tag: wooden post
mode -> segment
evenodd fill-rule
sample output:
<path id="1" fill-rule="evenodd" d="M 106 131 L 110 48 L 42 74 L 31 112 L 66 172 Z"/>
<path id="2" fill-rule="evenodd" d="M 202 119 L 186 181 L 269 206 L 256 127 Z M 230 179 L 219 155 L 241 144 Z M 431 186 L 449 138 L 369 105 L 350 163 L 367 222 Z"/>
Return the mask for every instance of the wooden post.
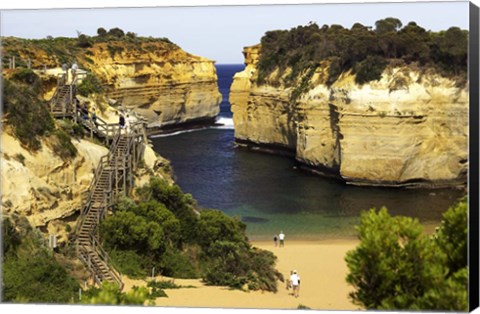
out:
<path id="1" fill-rule="evenodd" d="M 89 117 L 90 131 L 90 137 L 93 138 L 93 121 L 91 117 Z M 87 111 L 87 115 L 89 114 Z"/>
<path id="2" fill-rule="evenodd" d="M 31 69 L 31 60 L 29 57 L 27 60 L 27 68 L 30 69 Z"/>
<path id="3" fill-rule="evenodd" d="M 15 69 L 16 67 L 15 56 L 13 56 L 12 63 L 12 69 Z"/>
<path id="4" fill-rule="evenodd" d="M 126 157 L 127 156 L 123 155 L 123 188 L 123 193 L 124 197 L 126 195 L 127 185 L 127 165 Z"/>

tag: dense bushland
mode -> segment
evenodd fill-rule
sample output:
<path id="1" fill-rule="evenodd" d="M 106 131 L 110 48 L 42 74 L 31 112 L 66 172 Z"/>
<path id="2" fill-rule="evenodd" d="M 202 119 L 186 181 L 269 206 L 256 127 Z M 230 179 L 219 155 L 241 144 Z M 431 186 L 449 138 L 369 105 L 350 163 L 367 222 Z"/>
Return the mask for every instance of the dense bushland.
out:
<path id="1" fill-rule="evenodd" d="M 15 137 L 29 150 L 36 151 L 41 148 L 41 138 L 46 139 L 58 156 L 65 160 L 70 159 L 75 157 L 77 153 L 75 146 L 71 143 L 71 137 L 63 131 L 55 128 L 54 120 L 49 112 L 47 103 L 40 98 L 42 85 L 38 77 L 32 70 L 23 68 L 18 68 L 9 74 L 9 77 L 3 77 L 4 93 L 4 112 L 7 125 Z"/>
<path id="2" fill-rule="evenodd" d="M 78 290 L 80 287 L 74 278 L 70 276 L 62 265 L 56 261 L 51 251 L 45 247 L 44 242 L 45 240 L 40 232 L 32 228 L 24 217 L 18 217 L 16 218 L 2 218 L 3 261 L 1 261 L 3 274 L 2 293 L 2 302 L 41 303 L 70 303 L 78 300 Z"/>
<path id="3" fill-rule="evenodd" d="M 260 85 L 265 82 L 268 76 L 278 69 L 277 77 L 269 84 L 277 84 L 281 82 L 287 86 L 298 86 L 302 76 L 311 76 L 317 67 L 324 67 L 328 69 L 327 85 L 333 84 L 342 73 L 351 70 L 356 74 L 356 82 L 360 84 L 379 79 L 382 72 L 389 63 L 402 64 L 408 64 L 415 63 L 421 66 L 426 65 L 435 67 L 445 75 L 458 77 L 460 81 L 466 81 L 467 66 L 468 32 L 453 26 L 445 31 L 435 32 L 427 31 L 413 21 L 402 27 L 401 21 L 395 18 L 387 18 L 376 22 L 374 28 L 356 23 L 349 29 L 339 25 L 325 25 L 321 27 L 314 23 L 285 30 L 268 31 L 262 38 L 257 81 Z M 287 68 L 291 69 L 290 74 L 285 77 L 281 78 Z"/>
<path id="4" fill-rule="evenodd" d="M 183 193 L 177 185 L 171 185 L 158 178 L 152 178 L 150 183 L 137 191 L 138 201 L 123 199 L 117 205 L 113 215 L 109 216 L 102 222 L 100 230 L 104 245 L 111 255 L 116 267 L 122 272 L 133 277 L 147 277 L 153 268 L 162 275 L 180 278 L 202 278 L 207 284 L 228 286 L 236 288 L 247 288 L 253 290 L 260 290 L 276 291 L 277 287 L 276 281 L 284 277 L 274 269 L 276 258 L 272 253 L 253 248 L 245 235 L 245 225 L 236 218 L 232 218 L 216 210 L 207 210 L 197 211 L 192 196 Z"/>
<path id="5" fill-rule="evenodd" d="M 390 216 L 386 208 L 377 211 L 373 209 L 362 214 L 360 224 L 357 228 L 361 242 L 356 249 L 347 253 L 346 261 L 350 271 L 346 279 L 356 290 L 349 295 L 355 303 L 363 306 L 367 309 L 398 310 L 429 310 L 452 311 L 468 311 L 468 304 L 467 227 L 468 227 L 466 199 L 463 199 L 444 213 L 441 225 L 432 236 L 425 235 L 420 224 L 416 219 Z"/>
<path id="6" fill-rule="evenodd" d="M 3 94 L 4 112 L 7 124 L 12 128 L 13 133 L 23 145 L 32 150 L 38 150 L 41 146 L 40 137 L 48 135 L 54 128 L 54 122 L 48 110 L 46 102 L 42 101 L 38 95 L 40 87 L 40 83 L 38 78 L 31 70 L 19 68 L 13 73 L 10 79 L 3 77 L 4 92 Z"/>
<path id="7" fill-rule="evenodd" d="M 91 94 L 97 94 L 102 92 L 103 91 L 103 87 L 101 82 L 99 78 L 93 74 L 92 73 L 88 73 L 85 78 L 84 77 L 79 85 L 78 84 L 77 90 L 80 95 L 87 97 Z"/>

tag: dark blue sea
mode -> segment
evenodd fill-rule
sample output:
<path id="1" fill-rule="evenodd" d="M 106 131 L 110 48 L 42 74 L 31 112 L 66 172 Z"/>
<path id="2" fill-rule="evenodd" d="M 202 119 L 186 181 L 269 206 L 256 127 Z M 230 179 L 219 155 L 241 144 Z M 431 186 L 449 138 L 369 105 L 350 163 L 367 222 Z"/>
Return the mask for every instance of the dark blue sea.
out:
<path id="1" fill-rule="evenodd" d="M 224 123 L 224 127 L 182 133 L 165 137 L 152 137 L 155 150 L 171 161 L 176 181 L 184 192 L 192 194 L 201 208 L 214 208 L 219 209 L 232 216 L 237 216 L 247 224 L 247 233 L 250 239 L 257 240 L 270 239 L 281 230 L 291 239 L 316 240 L 338 238 L 350 238 L 356 236 L 354 227 L 359 221 L 360 213 L 370 208 L 386 206 L 392 215 L 403 215 L 417 218 L 431 229 L 440 222 L 443 212 L 461 196 L 461 192 L 447 189 L 441 190 L 397 189 L 360 187 L 348 186 L 333 180 L 320 177 L 295 169 L 293 160 L 284 157 L 247 151 L 234 147 L 234 133 L 228 96 L 233 74 L 244 69 L 244 65 L 216 65 L 220 91 L 223 97 L 218 121 Z"/>

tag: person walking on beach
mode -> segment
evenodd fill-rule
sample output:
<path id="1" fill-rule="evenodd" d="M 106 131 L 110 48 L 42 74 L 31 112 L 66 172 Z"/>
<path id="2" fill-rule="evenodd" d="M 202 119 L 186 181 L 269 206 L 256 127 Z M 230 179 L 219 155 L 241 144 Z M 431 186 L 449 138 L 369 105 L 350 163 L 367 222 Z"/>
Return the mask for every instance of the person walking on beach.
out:
<path id="1" fill-rule="evenodd" d="M 276 246 L 277 248 L 278 242 L 278 238 L 276 234 L 275 234 L 273 238 L 275 248 Z"/>
<path id="2" fill-rule="evenodd" d="M 284 234 L 282 230 L 279 235 L 280 247 L 283 247 L 284 245 L 285 234 Z"/>
<path id="3" fill-rule="evenodd" d="M 290 277 L 290 282 L 291 286 L 293 289 L 293 294 L 296 298 L 297 297 L 299 296 L 300 278 L 298 275 L 296 270 L 293 270 L 293 272 L 291 276 Z"/>

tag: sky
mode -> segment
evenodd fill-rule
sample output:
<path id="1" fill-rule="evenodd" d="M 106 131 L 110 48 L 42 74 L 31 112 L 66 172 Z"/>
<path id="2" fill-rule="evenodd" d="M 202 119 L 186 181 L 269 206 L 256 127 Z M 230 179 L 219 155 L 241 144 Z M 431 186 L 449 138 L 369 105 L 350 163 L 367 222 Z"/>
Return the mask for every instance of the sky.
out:
<path id="1" fill-rule="evenodd" d="M 2 10 L 0 30 L 2 36 L 13 36 L 25 38 L 44 38 L 48 36 L 76 37 L 79 32 L 88 35 L 95 35 L 99 26 L 108 29 L 115 27 L 134 32 L 141 36 L 166 37 L 188 52 L 214 60 L 220 64 L 243 63 L 243 47 L 257 44 L 267 30 L 288 29 L 314 21 L 320 26 L 338 24 L 350 28 L 356 21 L 368 26 L 374 26 L 375 21 L 387 17 L 398 17 L 404 24 L 413 21 L 428 30 L 436 31 L 455 26 L 468 30 L 468 2 L 461 1 L 449 2 L 385 3 L 353 3 L 273 5 L 241 5 L 185 7 L 89 8 L 76 9 L 70 8 L 64 9 Z M 130 1 L 130 6 L 134 6 L 136 2 Z M 172 5 L 173 1 L 163 2 Z"/>

